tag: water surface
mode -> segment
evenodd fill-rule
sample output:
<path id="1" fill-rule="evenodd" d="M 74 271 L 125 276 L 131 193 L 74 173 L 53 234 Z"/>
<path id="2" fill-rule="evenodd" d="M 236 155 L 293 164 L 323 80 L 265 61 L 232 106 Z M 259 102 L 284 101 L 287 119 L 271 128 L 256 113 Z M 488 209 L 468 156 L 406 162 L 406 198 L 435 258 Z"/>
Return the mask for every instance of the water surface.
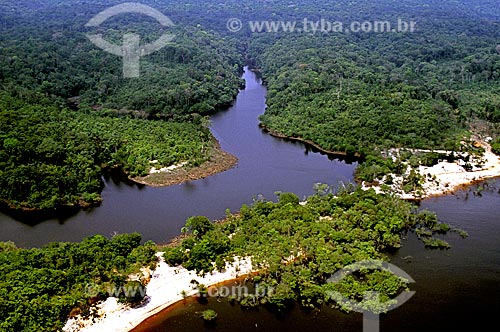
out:
<path id="1" fill-rule="evenodd" d="M 473 186 L 452 195 L 429 199 L 421 202 L 421 208 L 435 211 L 441 220 L 463 229 L 470 234 L 465 240 L 454 234 L 443 237 L 453 246 L 448 250 L 428 250 L 410 233 L 404 241 L 402 248 L 391 257 L 391 262 L 406 271 L 417 282 L 409 287 L 417 292 L 407 303 L 381 317 L 380 331 L 385 332 L 456 332 L 480 330 L 479 324 L 490 326 L 492 331 L 498 330 L 498 313 L 500 306 L 500 180 L 491 180 L 477 186 Z M 137 328 L 134 332 L 168 332 L 217 331 L 223 332 L 242 331 L 277 332 L 282 331 L 290 332 L 294 331 L 337 332 L 346 331 L 350 332 L 363 331 L 362 322 L 362 315 L 357 313 L 347 314 L 328 308 L 323 308 L 319 311 L 303 311 L 297 306 L 287 313 L 279 315 L 262 307 L 252 310 L 242 309 L 240 306 L 210 298 L 208 304 L 201 304 L 192 300 L 180 303 L 159 314 Z M 216 310 L 219 314 L 215 325 L 207 325 L 199 316 L 199 312 L 209 308 Z M 475 193 L 480 186 L 486 188 L 479 197 Z"/>
<path id="2" fill-rule="evenodd" d="M 106 178 L 102 205 L 89 211 L 80 211 L 75 215 L 39 222 L 29 218 L 15 218 L 0 213 L 0 241 L 12 240 L 20 246 L 40 246 L 53 241 L 79 241 L 88 236 L 99 234 L 110 236 L 115 233 L 140 232 L 145 240 L 152 240 L 158 243 L 163 243 L 178 235 L 186 219 L 193 215 L 204 215 L 212 219 L 223 218 L 227 207 L 233 212 L 238 210 L 244 202 L 249 204 L 255 196 L 260 194 L 269 199 L 275 200 L 275 191 L 287 191 L 294 192 L 302 198 L 313 193 L 313 185 L 317 182 L 328 183 L 336 186 L 340 182 L 352 182 L 356 163 L 349 163 L 310 151 L 302 144 L 285 141 L 266 134 L 258 127 L 258 116 L 264 112 L 266 89 L 253 72 L 246 69 L 243 77 L 246 81 L 246 87 L 239 94 L 232 107 L 213 116 L 211 128 L 223 149 L 238 157 L 239 161 L 236 167 L 228 171 L 196 181 L 163 188 L 140 187 L 133 184 Z"/>

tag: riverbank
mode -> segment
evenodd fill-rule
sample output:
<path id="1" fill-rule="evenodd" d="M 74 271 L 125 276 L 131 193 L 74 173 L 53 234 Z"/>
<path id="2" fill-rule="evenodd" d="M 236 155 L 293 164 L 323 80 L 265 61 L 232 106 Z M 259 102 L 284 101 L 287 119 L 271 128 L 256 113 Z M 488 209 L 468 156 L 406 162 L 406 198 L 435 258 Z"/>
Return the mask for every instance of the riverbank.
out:
<path id="1" fill-rule="evenodd" d="M 146 299 L 144 304 L 133 308 L 127 305 L 118 303 L 116 297 L 109 297 L 106 301 L 98 303 L 95 307 L 95 316 L 85 319 L 79 316 L 69 318 L 63 330 L 65 332 L 99 332 L 103 331 L 110 332 L 129 331 L 136 327 L 146 319 L 160 312 L 175 303 L 198 293 L 197 284 L 202 284 L 209 287 L 247 275 L 253 272 L 251 258 L 241 258 L 235 257 L 234 263 L 226 263 L 226 269 L 222 272 L 217 271 L 201 277 L 194 272 L 181 267 L 172 267 L 165 263 L 162 251 L 156 254 L 160 260 L 146 287 Z"/>
<path id="2" fill-rule="evenodd" d="M 302 143 L 308 147 L 312 148 L 316 150 L 329 156 L 336 157 L 348 157 L 361 158 L 361 155 L 357 152 L 353 155 L 347 154 L 346 152 L 334 151 L 328 150 L 323 148 L 311 140 L 307 140 L 299 137 L 292 137 L 285 135 L 270 128 L 261 123 L 260 122 L 259 126 L 263 131 L 274 137 L 283 139 L 285 140 L 298 142 Z"/>
<path id="3" fill-rule="evenodd" d="M 196 167 L 189 167 L 188 162 L 184 162 L 177 165 L 156 169 L 153 162 L 149 175 L 141 177 L 131 177 L 118 167 L 108 168 L 108 170 L 120 173 L 120 177 L 142 185 L 153 187 L 164 187 L 201 179 L 220 173 L 224 172 L 236 166 L 238 159 L 233 155 L 223 150 L 218 142 L 214 137 L 212 146 L 207 154 L 207 161 Z M 96 207 L 102 204 L 102 200 L 101 193 L 98 193 L 93 201 L 86 201 L 82 198 L 75 202 L 61 205 L 56 208 L 48 209 L 20 206 L 6 200 L 0 199 L 0 211 L 23 220 L 43 220 L 48 219 L 62 215 L 66 215 L 69 210 L 73 215 L 81 209 L 85 210 Z"/>
<path id="4" fill-rule="evenodd" d="M 361 187 L 366 190 L 372 188 L 378 193 L 390 191 L 394 193 L 399 197 L 406 200 L 421 200 L 427 198 L 450 194 L 462 188 L 493 178 L 500 177 L 500 157 L 493 153 L 490 145 L 486 142 L 478 142 L 481 147 L 485 150 L 484 155 L 476 161 L 476 166 L 471 170 L 467 170 L 463 167 L 468 163 L 466 153 L 463 158 L 453 162 L 442 161 L 432 167 L 420 166 L 416 170 L 422 181 L 420 189 L 410 192 L 405 192 L 403 189 L 404 177 L 391 174 L 392 179 L 391 184 L 386 183 L 387 176 L 373 183 L 362 182 Z M 271 136 L 287 140 L 300 142 L 319 151 L 320 152 L 335 157 L 348 157 L 349 155 L 344 152 L 326 150 L 315 143 L 311 141 L 296 137 L 290 137 L 267 127 L 261 123 L 259 126 L 267 133 Z M 417 150 L 413 149 L 412 152 L 436 152 L 446 154 L 452 154 L 452 151 L 443 151 Z M 355 153 L 354 158 L 361 158 L 361 154 Z"/>
<path id="5" fill-rule="evenodd" d="M 189 167 L 184 163 L 159 169 L 152 167 L 149 176 L 130 178 L 131 181 L 141 184 L 153 187 L 164 187 L 183 183 L 188 181 L 192 181 L 202 179 L 212 175 L 226 171 L 232 168 L 237 164 L 238 160 L 235 156 L 222 150 L 218 141 L 214 138 L 213 146 L 210 150 L 208 160 L 201 165 L 196 167 Z"/>
<path id="6" fill-rule="evenodd" d="M 387 175 L 375 184 L 361 183 L 362 187 L 365 189 L 373 188 L 378 193 L 389 190 L 403 199 L 412 200 L 420 200 L 432 197 L 447 195 L 465 187 L 484 181 L 488 179 L 500 177 L 500 157 L 493 153 L 489 144 L 481 141 L 480 146 L 484 148 L 485 152 L 481 158 L 474 158 L 466 154 L 454 162 L 441 161 L 432 167 L 420 166 L 415 170 L 420 178 L 420 189 L 410 192 L 403 191 L 404 176 L 398 176 L 391 174 L 392 179 L 391 184 L 387 184 Z M 466 170 L 467 159 L 473 159 L 473 164 L 472 169 Z M 426 150 L 411 150 L 414 152 L 431 152 Z M 441 153 L 453 153 L 450 151 L 435 151 Z"/>

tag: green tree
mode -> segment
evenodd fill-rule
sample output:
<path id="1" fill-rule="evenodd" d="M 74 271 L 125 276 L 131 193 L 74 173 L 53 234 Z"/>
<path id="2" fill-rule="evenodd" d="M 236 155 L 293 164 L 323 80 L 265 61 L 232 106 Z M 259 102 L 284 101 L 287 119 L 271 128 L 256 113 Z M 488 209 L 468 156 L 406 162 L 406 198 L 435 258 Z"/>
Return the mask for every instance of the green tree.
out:
<path id="1" fill-rule="evenodd" d="M 187 219 L 185 226 L 187 229 L 189 231 L 197 237 L 200 238 L 208 232 L 214 229 L 214 226 L 212 222 L 207 218 L 203 216 L 194 216 Z"/>

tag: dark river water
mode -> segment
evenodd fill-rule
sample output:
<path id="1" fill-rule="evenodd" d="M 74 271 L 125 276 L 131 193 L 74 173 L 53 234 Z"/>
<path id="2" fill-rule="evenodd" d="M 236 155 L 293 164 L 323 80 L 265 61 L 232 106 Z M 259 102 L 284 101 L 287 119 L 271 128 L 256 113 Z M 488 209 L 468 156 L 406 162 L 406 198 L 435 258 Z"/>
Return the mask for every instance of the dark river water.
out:
<path id="1" fill-rule="evenodd" d="M 51 241 L 77 241 L 86 236 L 98 233 L 105 235 L 137 231 L 147 239 L 162 243 L 177 235 L 186 218 L 192 215 L 205 215 L 213 219 L 222 217 L 226 208 L 236 212 L 243 203 L 251 203 L 254 196 L 259 194 L 274 199 L 274 191 L 292 191 L 302 197 L 311 194 L 314 183 L 319 182 L 337 185 L 340 181 L 351 182 L 356 165 L 307 150 L 304 145 L 274 138 L 262 132 L 258 127 L 258 117 L 265 108 L 265 89 L 253 73 L 246 71 L 244 75 L 248 86 L 240 93 L 233 107 L 212 117 L 212 130 L 224 149 L 240 158 L 238 166 L 232 170 L 201 180 L 166 188 L 148 188 L 107 180 L 101 207 L 88 211 L 83 211 L 64 220 L 50 220 L 38 223 L 28 220 L 17 220 L 5 215 L 0 215 L 0 240 L 12 240 L 22 246 L 39 246 Z M 490 330 L 499 331 L 500 324 L 500 180 L 496 179 L 470 187 L 454 194 L 422 201 L 421 207 L 436 212 L 441 220 L 468 231 L 470 237 L 463 239 L 454 233 L 444 238 L 453 246 L 448 250 L 428 250 L 410 233 L 403 242 L 403 247 L 391 257 L 391 262 L 406 271 L 416 282 L 410 286 L 416 293 L 407 303 L 381 317 L 380 331 L 477 331 L 480 325 L 490 324 Z M 223 301 L 209 299 L 208 304 L 201 304 L 189 299 L 184 303 L 180 303 L 157 315 L 141 326 L 136 331 L 190 332 L 195 331 L 318 331 L 363 331 L 362 316 L 357 313 L 346 314 L 332 309 L 324 308 L 318 312 L 305 312 L 297 307 L 284 315 L 278 315 L 261 308 L 249 311 Z M 199 312 L 208 308 L 215 309 L 219 315 L 215 325 L 206 325 L 199 316 Z M 476 194 L 480 186 L 481 196 Z"/>
<path id="2" fill-rule="evenodd" d="M 408 234 L 401 249 L 391 256 L 391 262 L 406 271 L 416 282 L 410 286 L 416 293 L 407 303 L 381 317 L 380 331 L 437 331 L 478 331 L 480 325 L 486 324 L 496 331 L 500 330 L 500 180 L 496 179 L 475 185 L 451 195 L 428 199 L 420 203 L 420 208 L 437 212 L 441 221 L 449 223 L 468 232 L 470 237 L 463 239 L 454 233 L 444 237 L 453 247 L 448 250 L 429 250 L 412 234 Z M 227 331 L 309 331 L 363 331 L 362 315 L 357 313 L 347 314 L 324 307 L 320 311 L 306 312 L 297 307 L 284 315 L 278 315 L 263 308 L 247 310 L 223 300 L 209 299 L 208 304 L 200 304 L 192 299 L 176 305 L 157 315 L 138 328 L 133 332 L 158 332 Z M 236 108 L 249 97 L 262 107 L 261 98 L 254 98 L 254 93 L 262 89 L 246 75 L 250 90 L 240 93 Z M 215 325 L 206 325 L 198 314 L 208 308 L 215 309 L 219 315 Z M 229 114 L 218 115 L 228 121 L 224 130 L 219 121 L 218 128 L 224 132 L 230 130 L 239 131 L 238 126 L 233 126 L 231 121 L 239 121 L 240 117 Z M 245 143 L 236 139 L 234 142 L 222 142 L 231 151 L 238 151 L 235 147 Z M 312 164 L 303 167 L 316 176 L 317 161 L 308 159 Z M 344 175 L 346 165 L 337 161 L 333 166 Z M 290 165 L 295 175 L 303 179 L 296 169 L 297 163 L 292 161 Z M 308 158 L 314 157 L 322 160 L 327 158 L 311 153 Z M 310 191 L 307 182 L 301 193 Z M 255 123 L 249 112 L 248 123 Z M 270 140 L 282 148 L 282 142 Z M 289 174 L 290 168 L 278 171 Z M 293 175 L 284 175 L 294 181 Z M 329 179 L 320 181 L 332 183 Z M 317 181 L 314 177 L 309 183 Z"/>
<path id="3" fill-rule="evenodd" d="M 275 200 L 275 191 L 287 191 L 294 192 L 302 198 L 313 193 L 313 185 L 317 182 L 326 183 L 337 186 L 340 181 L 352 183 L 354 170 L 357 164 L 334 159 L 322 154 L 309 151 L 302 143 L 294 143 L 275 138 L 261 131 L 257 117 L 264 112 L 265 106 L 266 89 L 251 71 L 245 71 L 246 88 L 240 92 L 233 106 L 227 110 L 212 116 L 212 131 L 221 144 L 223 149 L 238 157 L 239 161 L 236 167 L 228 171 L 196 181 L 163 188 L 140 187 L 135 184 L 107 179 L 105 188 L 102 193 L 103 201 L 100 207 L 87 211 L 81 211 L 75 215 L 42 221 L 0 214 L 0 241 L 12 240 L 19 246 L 40 246 L 53 241 L 79 241 L 88 236 L 99 234 L 110 236 L 115 233 L 140 232 L 145 240 L 163 243 L 178 235 L 187 218 L 193 215 L 204 215 L 212 219 L 223 218 L 227 207 L 233 212 L 239 210 L 243 203 L 251 203 L 254 197 L 260 194 L 269 199 Z"/>
<path id="4" fill-rule="evenodd" d="M 499 331 L 500 288 L 500 180 L 491 180 L 479 185 L 472 186 L 453 195 L 424 200 L 421 204 L 421 208 L 436 211 L 441 220 L 463 229 L 469 233 L 469 238 L 463 239 L 454 233 L 444 237 L 453 247 L 448 250 L 429 250 L 412 234 L 408 234 L 401 249 L 391 256 L 391 262 L 408 273 L 416 282 L 409 287 L 416 293 L 408 302 L 380 317 L 380 331 L 449 332 L 482 330 L 479 325 L 491 325 L 491 331 Z M 191 298 L 176 305 L 153 317 L 133 331 L 135 332 L 250 331 L 307 331 L 312 329 L 316 332 L 329 331 L 363 332 L 362 315 L 357 313 L 346 314 L 330 308 L 323 308 L 319 311 L 306 312 L 297 307 L 291 309 L 288 313 L 280 315 L 269 311 L 265 307 L 249 310 L 210 297 L 207 304 L 201 304 Z M 208 325 L 200 318 L 199 313 L 209 308 L 216 310 L 219 315 L 214 325 Z M 480 196 L 474 195 L 480 187 L 484 188 Z"/>

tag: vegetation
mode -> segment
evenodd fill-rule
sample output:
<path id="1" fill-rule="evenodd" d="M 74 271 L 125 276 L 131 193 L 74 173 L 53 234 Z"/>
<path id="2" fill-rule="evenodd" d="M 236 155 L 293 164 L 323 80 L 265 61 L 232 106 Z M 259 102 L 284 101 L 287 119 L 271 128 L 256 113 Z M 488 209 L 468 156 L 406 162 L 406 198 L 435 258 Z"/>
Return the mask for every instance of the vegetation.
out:
<path id="1" fill-rule="evenodd" d="M 53 209 L 61 206 L 78 204 L 83 206 L 99 202 L 102 185 L 101 176 L 105 168 L 119 168 L 132 177 L 146 175 L 155 161 L 154 167 L 168 166 L 181 162 L 189 162 L 190 166 L 198 166 L 205 161 L 214 142 L 208 128 L 196 123 L 178 123 L 162 121 L 151 121 L 126 117 L 118 117 L 112 113 L 94 112 L 86 114 L 55 106 L 44 98 L 36 102 L 24 102 L 19 99 L 0 92 L 0 199 L 15 208 L 32 209 Z"/>
<path id="2" fill-rule="evenodd" d="M 492 144 L 491 146 L 492 148 L 493 153 L 494 153 L 500 156 L 500 135 Z"/>
<path id="3" fill-rule="evenodd" d="M 167 32 L 176 36 L 174 41 L 154 54 L 141 59 L 140 78 L 126 79 L 122 77 L 122 58 L 100 50 L 87 39 L 85 25 L 89 19 L 112 4 L 92 0 L 88 2 L 67 2 L 55 0 L 27 4 L 23 1 L 16 3 L 0 1 L 0 36 L 0 201 L 12 208 L 45 210 L 77 205 L 86 206 L 100 202 L 101 180 L 102 170 L 111 167 L 119 168 L 131 177 L 147 175 L 153 160 L 157 168 L 169 166 L 180 162 L 187 162 L 188 166 L 198 166 L 210 158 L 214 144 L 212 136 L 207 128 L 207 115 L 232 102 L 240 84 L 242 57 L 233 39 L 224 39 L 216 32 L 197 26 L 175 26 Z M 137 15 L 125 15 L 107 22 L 91 33 L 102 33 L 106 39 L 117 45 L 122 44 L 122 33 L 133 32 L 142 35 L 142 44 L 154 41 L 165 32 L 158 23 Z"/>
<path id="4" fill-rule="evenodd" d="M 364 271 L 359 275 L 354 275 L 336 284 L 326 284 L 327 279 L 340 269 L 350 264 L 367 259 L 388 260 L 386 253 L 401 247 L 401 238 L 407 231 L 415 231 L 428 247 L 435 247 L 436 242 L 440 247 L 447 246 L 443 240 L 437 240 L 434 235 L 458 230 L 439 222 L 433 213 L 426 211 L 418 212 L 412 204 L 388 195 L 377 195 L 374 191 L 352 190 L 344 189 L 332 195 L 327 188 L 308 198 L 306 204 L 300 204 L 298 197 L 290 193 L 279 193 L 278 203 L 259 199 L 251 206 L 243 205 L 238 215 L 229 214 L 225 222 L 214 224 L 210 230 L 200 236 L 199 232 L 183 240 L 179 246 L 168 248 L 165 253 L 165 259 L 169 264 L 178 265 L 203 273 L 224 267 L 223 261 L 234 256 L 251 256 L 253 264 L 260 269 L 260 274 L 253 280 L 269 291 L 264 299 L 239 299 L 244 304 L 268 304 L 281 310 L 297 300 L 304 306 L 315 306 L 325 303 L 334 304 L 328 297 L 332 290 L 339 291 L 353 300 L 358 299 L 368 290 L 379 291 L 385 303 L 407 287 L 407 282 L 382 271 Z M 369 300 L 365 305 L 370 306 Z"/>
<path id="5" fill-rule="evenodd" d="M 214 321 L 217 317 L 218 316 L 217 312 L 211 309 L 206 309 L 208 310 L 204 310 L 201 314 L 202 317 L 204 321 L 210 322 Z"/>
<path id="6" fill-rule="evenodd" d="M 141 111 L 144 116 L 181 120 L 190 120 L 193 113 L 204 115 L 232 102 L 240 84 L 239 76 L 242 60 L 237 48 L 231 40 L 223 40 L 218 34 L 200 27 L 177 26 L 167 31 L 176 37 L 170 44 L 147 57 L 141 59 L 140 78 L 124 79 L 122 75 L 122 58 L 105 52 L 93 45 L 85 36 L 87 32 L 102 33 L 104 38 L 117 45 L 121 45 L 123 33 L 133 32 L 142 36 L 141 44 L 153 42 L 165 32 L 156 21 L 137 15 L 123 15 L 118 19 L 108 20 L 97 29 L 90 31 L 85 26 L 88 20 L 114 3 L 93 1 L 83 3 L 73 2 L 69 5 L 60 1 L 23 7 L 23 4 L 0 3 L 5 13 L 17 13 L 5 18 L 5 23 L 0 26 L 2 47 L 0 51 L 0 85 L 9 91 L 22 88 L 65 101 L 84 111 L 90 108 L 107 108 L 126 111 Z"/>
<path id="7" fill-rule="evenodd" d="M 178 25 L 168 32 L 177 35 L 172 44 L 141 60 L 141 76 L 136 79 L 122 79 L 122 59 L 99 50 L 87 40 L 85 23 L 101 10 L 122 1 L 8 1 L 0 1 L 0 200 L 15 209 L 56 209 L 61 206 L 94 204 L 100 202 L 101 176 L 107 168 L 118 168 L 132 177 L 145 175 L 154 160 L 155 168 L 187 161 L 191 167 L 203 164 L 213 143 L 204 117 L 231 103 L 241 82 L 239 78 L 244 52 L 261 72 L 268 87 L 267 109 L 261 120 L 265 127 L 288 136 L 309 140 L 326 150 L 362 155 L 364 162 L 357 171 L 357 178 L 371 183 L 388 173 L 403 174 L 406 166 L 431 165 L 452 155 L 403 153 L 395 160 L 388 157 L 390 148 L 412 148 L 462 150 L 461 140 L 470 136 L 469 127 L 476 122 L 487 123 L 489 131 L 498 133 L 500 118 L 500 58 L 494 49 L 500 38 L 495 0 L 476 1 L 474 6 L 458 1 L 423 0 L 418 2 L 382 0 L 304 2 L 298 7 L 285 0 L 245 2 L 240 0 L 218 1 L 189 0 L 177 2 L 142 1 L 168 14 Z M 433 213 L 417 212 L 415 206 L 389 195 L 376 195 L 373 191 L 343 190 L 333 195 L 325 186 L 318 186 L 318 193 L 301 205 L 297 196 L 280 192 L 278 202 L 258 200 L 251 206 L 243 206 L 239 215 L 229 215 L 225 223 L 213 225 L 206 217 L 190 217 L 183 231 L 192 234 L 177 247 L 166 249 L 165 261 L 202 273 L 224 267 L 225 258 L 250 255 L 261 272 L 257 278 L 263 287 L 274 290 L 263 299 L 247 298 L 240 300 L 247 305 L 266 303 L 280 309 L 297 300 L 307 307 L 334 303 L 328 295 L 334 290 L 373 309 L 374 300 L 363 296 L 368 291 L 378 291 L 386 303 L 407 286 L 407 282 L 381 271 L 364 271 L 331 285 L 325 281 L 342 267 L 363 259 L 387 259 L 386 253 L 400 247 L 402 234 L 413 230 L 428 248 L 447 248 L 450 244 L 433 236 L 459 230 L 438 222 Z M 105 237 L 95 236 L 78 243 L 52 243 L 41 249 L 20 249 L 10 242 L 0 244 L 0 331 L 59 331 L 70 312 L 87 314 L 90 303 L 106 297 L 108 286 L 140 287 L 136 282 L 127 280 L 128 274 L 156 261 L 152 242 L 141 246 L 139 234 Z M 320 19 L 319 15 L 332 21 L 341 17 L 346 21 L 418 18 L 417 33 L 316 33 L 251 33 L 229 34 L 225 23 L 230 16 L 250 20 L 285 20 Z M 164 32 L 155 22 L 132 15 L 108 21 L 95 31 L 118 45 L 124 32 L 141 33 L 143 43 L 152 42 Z M 422 179 L 411 171 L 404 182 L 405 191 L 416 191 Z M 500 138 L 494 138 L 491 149 L 500 156 Z M 87 284 L 99 285 L 97 294 L 88 294 Z M 122 300 L 141 301 L 136 293 Z M 209 311 L 203 314 L 212 319 L 217 314 Z"/>
<path id="8" fill-rule="evenodd" d="M 241 82 L 239 78 L 244 53 L 262 73 L 269 90 L 266 113 L 260 119 L 264 126 L 288 136 L 310 140 L 324 149 L 349 154 L 360 154 L 370 162 L 357 172 L 358 178 L 369 182 L 392 169 L 383 152 L 389 148 L 441 148 L 454 151 L 461 150 L 460 140 L 468 136 L 469 126 L 477 121 L 488 121 L 498 131 L 500 116 L 499 86 L 500 58 L 495 50 L 500 34 L 496 24 L 484 17 L 500 17 L 486 0 L 476 4 L 473 12 L 466 6 L 429 0 L 419 3 L 379 1 L 376 6 L 365 0 L 356 2 L 342 1 L 301 4 L 300 9 L 283 0 L 249 5 L 235 0 L 225 1 L 224 6 L 210 1 L 190 0 L 179 4 L 143 1 L 170 16 L 179 25 L 164 29 L 152 20 L 134 15 L 125 15 L 107 21 L 92 33 L 102 33 L 107 40 L 120 45 L 123 32 L 133 32 L 142 35 L 142 44 L 154 41 L 165 32 L 175 35 L 173 42 L 155 53 L 141 59 L 141 76 L 135 79 L 122 79 L 122 58 L 100 51 L 87 40 L 85 24 L 92 16 L 118 2 L 103 3 L 96 0 L 81 2 L 50 1 L 33 3 L 0 1 L 1 15 L 0 84 L 0 97 L 5 98 L 31 99 L 36 96 L 61 112 L 67 106 L 81 113 L 119 114 L 123 117 L 135 117 L 193 123 L 204 134 L 201 124 L 205 115 L 231 103 Z M 413 33 L 251 33 L 245 29 L 239 34 L 228 33 L 225 21 L 236 13 L 243 21 L 264 19 L 300 21 L 305 17 L 316 18 L 321 11 L 323 19 L 334 21 L 341 17 L 344 23 L 360 20 L 359 12 L 366 13 L 362 19 L 394 21 L 394 17 L 417 21 L 417 31 Z M 44 184 L 43 189 L 15 177 L 9 174 L 9 186 L 19 187 L 22 194 L 3 192 L 0 197 L 14 207 L 51 208 L 80 201 L 84 204 L 99 201 L 99 179 L 91 174 L 86 184 L 80 179 L 57 185 Z M 124 169 L 131 176 L 144 175 L 150 155 L 158 153 L 167 167 L 186 151 L 186 141 L 171 136 L 169 151 L 160 154 L 156 148 L 133 146 L 133 156 L 127 155 Z M 206 139 L 202 144 L 194 133 L 189 139 L 197 149 L 190 163 L 198 164 L 207 158 Z M 20 138 L 2 135 L 3 159 L 8 158 Z M 86 160 L 70 174 L 98 173 L 97 167 Z M 126 132 L 136 130 L 134 122 L 120 124 Z M 31 173 L 33 165 L 27 170 L 15 163 L 19 169 L 16 173 Z M 16 109 L 3 103 L 2 112 Z M 62 173 L 51 169 L 41 171 L 45 174 Z M 38 108 L 40 104 L 28 102 Z"/>
<path id="9" fill-rule="evenodd" d="M 86 238 L 80 243 L 51 243 L 40 249 L 26 249 L 16 248 L 10 243 L 0 243 L 0 268 L 3 272 L 0 276 L 0 331 L 61 331 L 70 313 L 88 315 L 90 305 L 109 296 L 110 291 L 125 301 L 140 301 L 143 295 L 138 292 L 121 292 L 124 286 L 137 290 L 142 284 L 135 282 L 127 282 L 128 275 L 137 271 L 144 266 L 154 267 L 156 263 L 156 246 L 151 241 L 140 246 L 141 236 L 137 233 L 116 235 L 109 239 L 99 235 Z"/>
<path id="10" fill-rule="evenodd" d="M 341 17 L 342 22 L 360 21 L 359 13 L 364 12 L 363 19 L 374 21 L 384 19 L 394 23 L 396 17 L 417 21 L 417 31 L 413 33 L 318 33 L 313 34 L 295 33 L 253 33 L 249 42 L 249 51 L 268 86 L 267 109 L 260 119 L 264 126 L 276 132 L 314 142 L 325 150 L 385 159 L 383 152 L 390 148 L 407 148 L 461 150 L 460 140 L 469 140 L 471 126 L 480 120 L 488 122 L 490 132 L 498 132 L 500 121 L 500 109 L 498 99 L 500 68 L 500 57 L 495 49 L 500 36 L 496 22 L 483 19 L 488 7 L 483 0 L 476 7 L 483 9 L 482 15 L 463 6 L 458 8 L 456 3 L 430 1 L 398 3 L 396 7 L 392 1 L 379 1 L 376 6 L 369 1 L 324 3 L 303 5 L 300 10 L 280 8 L 280 19 L 300 21 L 304 17 L 317 17 L 318 10 L 322 10 L 321 18 L 333 21 Z M 372 159 L 370 164 L 357 173 L 361 179 L 374 179 L 373 173 L 387 174 L 392 166 L 390 161 Z M 499 12 L 493 11 L 491 15 L 498 18 Z"/>

